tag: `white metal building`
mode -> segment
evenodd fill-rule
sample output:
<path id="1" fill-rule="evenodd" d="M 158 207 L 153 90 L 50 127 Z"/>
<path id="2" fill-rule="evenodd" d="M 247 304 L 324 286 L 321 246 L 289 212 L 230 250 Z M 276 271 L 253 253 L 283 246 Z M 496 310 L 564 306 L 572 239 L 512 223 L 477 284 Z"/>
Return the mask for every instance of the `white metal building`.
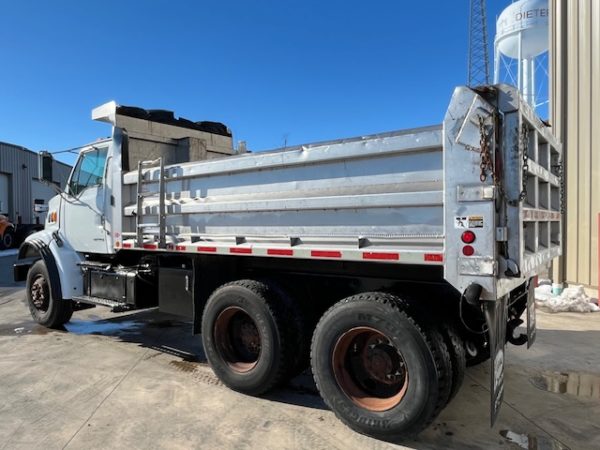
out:
<path id="1" fill-rule="evenodd" d="M 32 224 L 39 223 L 43 224 L 45 220 L 45 210 L 44 206 L 56 193 L 53 189 L 38 180 L 38 154 L 21 146 L 0 142 L 0 214 L 6 215 L 15 223 Z M 64 188 L 71 170 L 71 166 L 54 160 L 53 165 L 53 182 L 58 186 Z M 34 208 L 37 203 L 38 207 Z"/>
<path id="2" fill-rule="evenodd" d="M 563 230 L 565 247 L 555 278 L 570 284 L 583 284 L 594 296 L 599 285 L 599 249 L 600 184 L 600 0 L 550 0 L 551 27 L 550 32 L 550 91 L 551 121 L 555 135 L 563 142 L 565 159 L 566 215 Z"/>

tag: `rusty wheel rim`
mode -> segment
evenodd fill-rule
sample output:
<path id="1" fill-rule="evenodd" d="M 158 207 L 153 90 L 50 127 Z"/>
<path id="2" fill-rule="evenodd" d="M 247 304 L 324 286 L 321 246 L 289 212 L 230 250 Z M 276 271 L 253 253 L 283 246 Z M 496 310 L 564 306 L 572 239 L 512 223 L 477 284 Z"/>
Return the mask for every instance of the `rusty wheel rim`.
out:
<path id="1" fill-rule="evenodd" d="M 33 281 L 30 290 L 33 306 L 38 310 L 42 312 L 46 312 L 48 308 L 49 302 L 49 289 L 48 284 L 45 278 L 41 275 L 37 275 Z"/>
<path id="2" fill-rule="evenodd" d="M 245 373 L 250 371 L 257 365 L 261 351 L 261 338 L 256 324 L 246 311 L 241 308 L 232 306 L 225 309 L 219 314 L 215 322 L 214 331 L 215 344 L 222 358 L 233 371 L 240 373 Z"/>
<path id="3" fill-rule="evenodd" d="M 386 411 L 398 405 L 405 395 L 408 387 L 408 373 L 404 359 L 399 351 L 389 338 L 379 331 L 370 327 L 355 327 L 341 335 L 335 344 L 332 357 L 334 375 L 337 383 L 348 398 L 359 407 L 375 412 Z"/>

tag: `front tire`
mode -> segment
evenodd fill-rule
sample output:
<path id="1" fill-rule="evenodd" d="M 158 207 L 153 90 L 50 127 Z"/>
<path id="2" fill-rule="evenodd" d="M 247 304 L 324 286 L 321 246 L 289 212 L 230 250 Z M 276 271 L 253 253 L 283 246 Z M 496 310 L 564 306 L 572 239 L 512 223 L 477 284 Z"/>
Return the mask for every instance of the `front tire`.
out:
<path id="1" fill-rule="evenodd" d="M 343 422 L 356 431 L 380 439 L 393 441 L 415 435 L 431 422 L 448 400 L 452 375 L 448 350 L 440 335 L 434 330 L 424 330 L 403 310 L 406 305 L 397 297 L 383 293 L 366 293 L 353 296 L 338 302 L 323 315 L 314 333 L 311 354 L 312 368 L 317 386 L 325 402 Z"/>
<path id="2" fill-rule="evenodd" d="M 56 328 L 61 326 L 70 320 L 73 312 L 72 304 L 71 300 L 55 299 L 52 294 L 51 283 L 48 271 L 45 264 L 42 260 L 38 260 L 30 268 L 27 275 L 26 290 L 28 306 L 33 319 L 41 325 L 51 328 Z"/>
<path id="3" fill-rule="evenodd" d="M 7 249 L 9 249 L 13 247 L 15 238 L 14 231 L 11 229 L 6 229 L 0 241 L 0 250 Z"/>

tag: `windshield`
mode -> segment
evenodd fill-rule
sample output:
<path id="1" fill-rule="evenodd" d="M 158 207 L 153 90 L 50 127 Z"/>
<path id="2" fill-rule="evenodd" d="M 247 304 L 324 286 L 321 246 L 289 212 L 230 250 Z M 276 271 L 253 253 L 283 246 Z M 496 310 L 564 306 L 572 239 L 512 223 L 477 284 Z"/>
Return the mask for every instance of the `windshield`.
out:
<path id="1" fill-rule="evenodd" d="M 90 150 L 86 151 L 82 153 L 73 172 L 69 185 L 69 190 L 70 194 L 76 196 L 88 187 L 95 186 L 99 186 L 103 184 L 103 177 L 108 147 L 94 147 Z"/>

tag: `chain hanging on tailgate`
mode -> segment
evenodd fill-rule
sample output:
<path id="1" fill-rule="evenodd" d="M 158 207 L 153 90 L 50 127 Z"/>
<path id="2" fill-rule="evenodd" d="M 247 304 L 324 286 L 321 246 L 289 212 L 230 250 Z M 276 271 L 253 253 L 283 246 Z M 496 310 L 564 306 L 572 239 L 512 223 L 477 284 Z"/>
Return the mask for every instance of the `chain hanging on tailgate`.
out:
<path id="1" fill-rule="evenodd" d="M 557 174 L 559 178 L 560 182 L 560 210 L 561 214 L 565 214 L 565 196 L 564 194 L 565 190 L 565 186 L 564 167 L 561 159 L 555 167 L 557 170 Z"/>
<path id="2" fill-rule="evenodd" d="M 483 116 L 479 116 L 478 119 L 479 123 L 480 141 L 480 182 L 486 182 L 488 170 L 491 174 L 492 180 L 496 183 L 496 175 L 493 169 L 492 158 L 489 145 L 487 133 L 485 129 L 485 120 Z"/>
<path id="3" fill-rule="evenodd" d="M 556 164 L 554 164 L 550 167 L 553 169 L 553 173 L 558 177 L 559 181 L 560 193 L 559 202 L 560 202 L 559 206 L 561 214 L 565 214 L 565 179 L 564 166 L 562 157 L 557 160 Z"/>
<path id="4" fill-rule="evenodd" d="M 557 164 L 552 164 L 552 169 L 556 170 L 555 175 L 558 177 L 560 189 L 560 213 L 563 214 L 565 213 L 565 170 L 563 166 L 562 157 L 557 162 Z"/>
<path id="5" fill-rule="evenodd" d="M 561 214 L 565 214 L 566 209 L 565 202 L 566 204 L 565 197 L 565 181 L 564 166 L 562 162 L 561 161 L 560 178 L 560 186 L 561 190 L 560 195 L 560 208 Z"/>
<path id="6" fill-rule="evenodd" d="M 527 196 L 528 166 L 528 151 L 529 133 L 529 129 L 527 125 L 523 124 L 521 129 L 519 146 L 523 163 L 522 168 L 522 189 L 519 195 L 519 201 L 523 201 Z"/>

